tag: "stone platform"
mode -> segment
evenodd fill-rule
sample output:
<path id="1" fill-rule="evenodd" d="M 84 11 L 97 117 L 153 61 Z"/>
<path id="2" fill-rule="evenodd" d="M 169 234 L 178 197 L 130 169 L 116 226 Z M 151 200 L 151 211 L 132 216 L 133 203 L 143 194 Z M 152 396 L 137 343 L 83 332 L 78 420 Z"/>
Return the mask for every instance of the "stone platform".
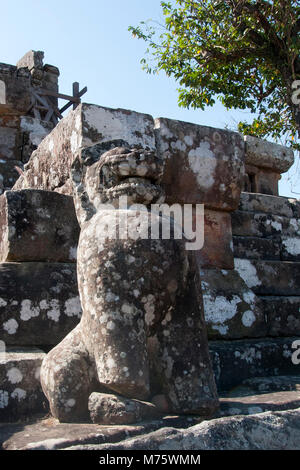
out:
<path id="1" fill-rule="evenodd" d="M 13 424 L 0 424 L 0 444 L 3 450 L 90 450 L 104 451 L 125 450 L 149 450 L 153 451 L 176 450 L 300 450 L 300 408 L 290 409 L 283 411 L 271 411 L 263 412 L 256 407 L 256 413 L 249 414 L 249 408 L 245 416 L 241 413 L 234 416 L 226 416 L 209 420 L 198 421 L 192 417 L 166 417 L 160 420 L 144 422 L 137 425 L 123 426 L 102 426 L 94 424 L 61 424 L 52 418 L 37 418 L 36 422 Z M 261 404 L 261 395 L 257 397 L 251 397 L 253 408 L 257 400 Z M 272 401 L 276 400 L 276 394 L 273 394 Z"/>

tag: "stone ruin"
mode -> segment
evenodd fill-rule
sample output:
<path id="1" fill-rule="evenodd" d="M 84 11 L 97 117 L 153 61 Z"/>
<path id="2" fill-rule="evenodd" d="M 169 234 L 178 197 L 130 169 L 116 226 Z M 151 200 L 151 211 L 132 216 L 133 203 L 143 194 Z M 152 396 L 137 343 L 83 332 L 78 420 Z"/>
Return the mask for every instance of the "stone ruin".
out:
<path id="1" fill-rule="evenodd" d="M 44 52 L 31 51 L 18 61 L 17 66 L 0 63 L 0 183 L 1 192 L 11 188 L 19 176 L 16 167 L 22 170 L 25 163 L 27 163 L 32 153 L 46 136 L 55 126 L 57 122 L 55 119 L 46 119 L 45 111 L 40 104 L 34 107 L 37 91 L 41 88 L 50 92 L 57 92 L 59 72 L 57 67 L 43 63 Z M 53 106 L 57 105 L 57 98 L 50 97 Z"/>
<path id="2" fill-rule="evenodd" d="M 278 180 L 294 163 L 293 151 L 282 146 L 238 133 L 164 118 L 155 119 L 146 114 L 82 103 L 55 125 L 30 115 L 27 91 L 38 83 L 57 89 L 58 69 L 42 64 L 41 53 L 30 52 L 15 66 L 0 64 L 0 135 L 1 169 L 4 193 L 0 197 L 0 346 L 0 423 L 24 422 L 49 412 L 62 423 L 96 423 L 89 426 L 133 424 L 139 422 L 159 423 L 150 430 L 163 427 L 161 416 L 185 415 L 189 421 L 179 421 L 184 429 L 202 420 L 198 426 L 218 426 L 224 418 L 256 414 L 261 420 L 266 412 L 298 409 L 300 405 L 300 367 L 296 347 L 300 348 L 300 201 L 278 195 Z M 204 204 L 204 246 L 188 253 L 182 240 L 102 240 L 97 229 L 103 219 L 111 220 L 111 209 L 105 210 L 100 204 L 114 201 L 120 194 L 127 195 L 132 203 L 149 205 L 163 198 L 168 205 Z M 4 448 L 20 448 L 9 439 Z M 134 224 L 136 215 L 128 209 L 129 220 Z M 69 446 L 60 442 L 60 449 Z M 29 440 L 28 448 L 35 448 Z M 95 443 L 95 434 L 89 441 Z"/>

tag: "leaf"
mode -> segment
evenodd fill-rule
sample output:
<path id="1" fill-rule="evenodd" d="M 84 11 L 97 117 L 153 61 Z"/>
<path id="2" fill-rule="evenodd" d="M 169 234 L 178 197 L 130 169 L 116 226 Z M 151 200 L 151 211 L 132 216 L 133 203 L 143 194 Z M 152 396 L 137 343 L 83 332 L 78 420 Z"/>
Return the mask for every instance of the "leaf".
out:
<path id="1" fill-rule="evenodd" d="M 259 116 L 251 124 L 239 123 L 240 131 L 254 134 L 261 137 L 270 136 L 275 139 L 283 135 L 292 135 L 294 139 L 289 138 L 290 143 L 299 139 L 299 125 L 295 118 L 295 110 L 291 104 L 290 89 L 290 80 L 300 79 L 300 40 L 299 33 L 293 34 L 293 26 L 299 18 L 299 1 L 284 1 L 285 8 L 281 7 L 283 0 L 238 0 L 234 2 L 215 0 L 175 0 L 171 2 L 161 2 L 165 23 L 162 27 L 153 22 L 143 22 L 137 27 L 128 27 L 135 37 L 142 39 L 148 44 L 150 56 L 148 61 L 141 61 L 143 68 L 149 73 L 157 73 L 161 70 L 178 82 L 181 87 L 178 91 L 178 102 L 180 106 L 203 109 L 214 104 L 216 96 L 227 109 L 246 109 Z"/>

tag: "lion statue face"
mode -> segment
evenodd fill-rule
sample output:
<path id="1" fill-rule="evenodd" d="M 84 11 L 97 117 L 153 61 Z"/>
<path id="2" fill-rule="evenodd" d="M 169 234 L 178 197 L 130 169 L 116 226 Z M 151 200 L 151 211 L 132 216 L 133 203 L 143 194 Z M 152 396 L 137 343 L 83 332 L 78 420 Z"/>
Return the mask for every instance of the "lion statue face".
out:
<path id="1" fill-rule="evenodd" d="M 99 144 L 83 149 L 74 161 L 71 172 L 75 193 L 75 204 L 80 221 L 89 219 L 104 204 L 109 204 L 119 208 L 119 198 L 127 195 L 127 203 L 148 205 L 152 203 L 160 203 L 164 201 L 164 192 L 159 184 L 162 176 L 163 168 L 162 161 L 153 150 L 131 147 L 122 141 L 112 141 L 111 143 Z M 110 144 L 112 148 L 106 150 Z"/>

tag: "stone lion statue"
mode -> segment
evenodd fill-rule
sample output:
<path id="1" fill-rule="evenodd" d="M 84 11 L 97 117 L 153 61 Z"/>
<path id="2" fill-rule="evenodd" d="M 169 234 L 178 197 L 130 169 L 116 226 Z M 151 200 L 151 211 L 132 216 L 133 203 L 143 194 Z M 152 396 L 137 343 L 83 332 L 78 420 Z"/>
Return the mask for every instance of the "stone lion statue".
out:
<path id="1" fill-rule="evenodd" d="M 92 419 L 96 423 L 110 424 L 129 423 L 169 413 L 211 416 L 218 407 L 217 393 L 209 356 L 199 279 L 192 252 L 185 251 L 184 238 L 178 240 L 171 234 L 173 221 L 169 218 L 171 236 L 167 239 L 160 236 L 151 237 L 151 233 L 158 234 L 163 222 L 163 215 L 151 213 L 150 206 L 164 201 L 164 195 L 160 183 L 163 167 L 162 161 L 153 150 L 130 147 L 125 141 L 111 141 L 80 150 L 73 164 L 71 174 L 74 187 L 74 197 L 77 216 L 81 227 L 77 264 L 78 283 L 83 313 L 80 323 L 46 356 L 41 369 L 42 388 L 49 401 L 52 414 L 62 422 L 80 422 Z M 127 206 L 122 205 L 126 198 Z"/>

